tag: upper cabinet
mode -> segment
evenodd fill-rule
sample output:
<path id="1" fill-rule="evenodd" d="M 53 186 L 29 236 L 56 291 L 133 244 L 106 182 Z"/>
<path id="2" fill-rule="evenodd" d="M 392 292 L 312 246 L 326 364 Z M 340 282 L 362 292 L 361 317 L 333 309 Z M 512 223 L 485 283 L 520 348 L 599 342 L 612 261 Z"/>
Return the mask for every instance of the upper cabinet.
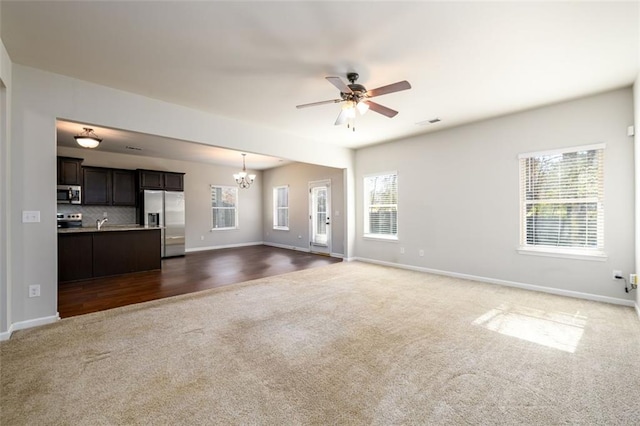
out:
<path id="1" fill-rule="evenodd" d="M 164 175 L 164 189 L 167 190 L 183 191 L 184 185 L 183 179 L 185 174 L 181 173 L 165 172 Z"/>
<path id="2" fill-rule="evenodd" d="M 83 167 L 83 205 L 111 205 L 112 178 L 111 169 L 95 167 Z"/>
<path id="3" fill-rule="evenodd" d="M 136 206 L 136 197 L 135 172 L 132 170 L 112 169 L 112 205 L 117 206 Z"/>
<path id="4" fill-rule="evenodd" d="M 82 205 L 121 206 L 136 206 L 138 191 L 147 189 L 175 191 L 184 191 L 184 173 L 147 170 L 140 169 L 136 170 L 114 169 L 110 168 L 86 166 L 82 167 L 82 159 L 66 157 L 57 157 L 57 177 L 58 185 L 82 185 L 83 189 Z"/>
<path id="5" fill-rule="evenodd" d="M 139 187 L 142 191 L 142 189 L 164 189 L 164 173 L 160 171 L 144 170 L 138 170 L 139 182 Z"/>
<path id="6" fill-rule="evenodd" d="M 95 167 L 83 167 L 84 205 L 93 205 L 136 206 L 135 172 L 131 170 L 114 169 Z"/>
<path id="7" fill-rule="evenodd" d="M 183 183 L 184 173 L 168 172 L 149 170 L 138 169 L 138 176 L 139 188 L 140 190 L 151 189 L 178 191 L 184 191 L 184 181 Z"/>
<path id="8" fill-rule="evenodd" d="M 57 185 L 82 185 L 82 172 L 81 165 L 84 159 L 66 157 L 57 157 Z"/>

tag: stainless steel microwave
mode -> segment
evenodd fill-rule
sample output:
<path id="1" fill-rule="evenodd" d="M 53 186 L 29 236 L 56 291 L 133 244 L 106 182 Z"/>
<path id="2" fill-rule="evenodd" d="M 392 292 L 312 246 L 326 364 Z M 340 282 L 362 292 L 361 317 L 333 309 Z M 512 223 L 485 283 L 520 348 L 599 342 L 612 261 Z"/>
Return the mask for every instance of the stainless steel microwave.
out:
<path id="1" fill-rule="evenodd" d="M 81 186 L 75 185 L 57 185 L 57 203 L 62 204 L 81 204 Z"/>

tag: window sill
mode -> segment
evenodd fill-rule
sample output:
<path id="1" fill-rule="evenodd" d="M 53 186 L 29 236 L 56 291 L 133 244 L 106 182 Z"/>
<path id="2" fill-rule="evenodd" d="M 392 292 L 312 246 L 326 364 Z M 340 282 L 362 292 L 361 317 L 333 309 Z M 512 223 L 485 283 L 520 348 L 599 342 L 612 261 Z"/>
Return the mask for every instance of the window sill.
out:
<path id="1" fill-rule="evenodd" d="M 273 230 L 277 230 L 288 231 L 291 229 L 288 227 L 273 227 Z"/>
<path id="2" fill-rule="evenodd" d="M 210 229 L 210 232 L 221 231 L 233 230 L 237 230 L 239 228 L 237 227 L 228 227 L 226 228 L 216 228 Z"/>
<path id="3" fill-rule="evenodd" d="M 519 254 L 550 257 L 581 260 L 600 261 L 605 261 L 609 258 L 604 252 L 598 251 L 588 252 L 579 250 L 563 249 L 557 249 L 545 247 L 546 248 L 534 247 L 520 247 L 516 249 Z"/>
<path id="4" fill-rule="evenodd" d="M 392 236 L 373 234 L 364 234 L 363 237 L 364 239 L 382 241 L 391 242 L 395 242 L 399 241 L 397 236 Z"/>

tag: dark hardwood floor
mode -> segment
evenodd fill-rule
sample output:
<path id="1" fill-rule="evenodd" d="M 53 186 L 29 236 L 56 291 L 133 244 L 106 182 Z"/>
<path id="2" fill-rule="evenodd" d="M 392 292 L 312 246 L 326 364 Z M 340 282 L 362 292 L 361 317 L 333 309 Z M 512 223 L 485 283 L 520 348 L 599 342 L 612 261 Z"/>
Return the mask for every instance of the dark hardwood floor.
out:
<path id="1" fill-rule="evenodd" d="M 212 288 L 264 277 L 336 263 L 342 259 L 260 245 L 228 249 L 213 250 L 188 254 L 183 257 L 164 259 L 162 263 L 162 270 L 72 282 L 60 283 L 58 287 L 58 309 L 60 316 L 64 318 L 167 297 L 190 293 Z"/>

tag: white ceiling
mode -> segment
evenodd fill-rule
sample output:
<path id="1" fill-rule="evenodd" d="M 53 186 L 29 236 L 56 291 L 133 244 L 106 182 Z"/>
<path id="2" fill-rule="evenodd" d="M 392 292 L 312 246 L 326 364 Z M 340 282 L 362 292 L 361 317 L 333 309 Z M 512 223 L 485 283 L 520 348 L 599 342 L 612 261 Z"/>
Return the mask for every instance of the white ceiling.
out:
<path id="1" fill-rule="evenodd" d="M 272 128 L 312 141 L 356 148 L 630 85 L 639 73 L 639 6 L 637 2 L 373 2 L 345 1 L 295 2 L 132 1 L 122 2 L 92 1 L 2 1 L 0 36 L 14 62 Z M 360 73 L 360 82 L 369 89 L 407 79 L 413 89 L 383 96 L 374 100 L 401 112 L 393 119 L 371 112 L 358 119 L 356 133 L 333 124 L 341 106 L 333 104 L 297 110 L 294 105 L 336 98 L 339 92 L 323 77 L 344 76 L 349 70 Z M 443 121 L 432 125 L 415 124 L 438 116 Z"/>
<path id="2" fill-rule="evenodd" d="M 241 153 L 236 151 L 192 142 L 111 128 L 84 123 L 58 120 L 56 125 L 58 146 L 83 149 L 76 143 L 74 136 L 82 132 L 84 127 L 90 127 L 102 141 L 96 150 L 109 152 L 159 158 L 167 158 L 177 160 L 230 166 L 239 168 L 243 165 Z M 247 153 L 246 160 L 247 168 L 253 170 L 264 170 L 290 163 L 289 161 L 273 157 L 251 153 Z"/>

